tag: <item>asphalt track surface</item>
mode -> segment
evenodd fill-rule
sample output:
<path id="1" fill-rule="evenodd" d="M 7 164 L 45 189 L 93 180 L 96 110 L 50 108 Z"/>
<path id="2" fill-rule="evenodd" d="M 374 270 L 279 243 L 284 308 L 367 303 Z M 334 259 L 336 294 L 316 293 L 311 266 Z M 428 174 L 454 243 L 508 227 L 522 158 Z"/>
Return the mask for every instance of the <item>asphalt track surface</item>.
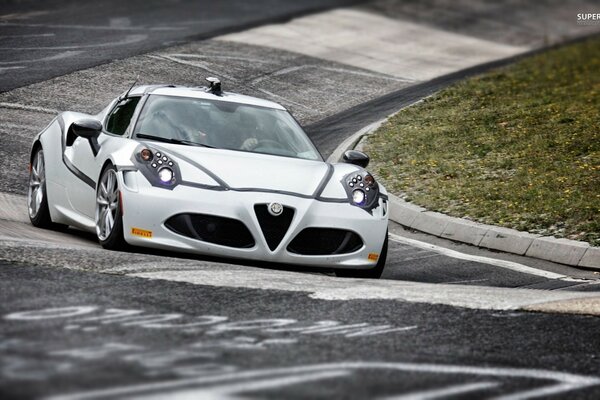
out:
<path id="1" fill-rule="evenodd" d="M 440 246 L 435 251 L 392 239 L 390 253 L 383 280 L 372 286 L 372 293 L 335 297 L 332 289 L 345 285 L 328 271 L 300 271 L 283 266 L 248 264 L 144 250 L 129 253 L 103 251 L 92 236 L 71 229 L 66 232 L 50 232 L 32 228 L 21 215 L 16 219 L 0 219 L 0 259 L 11 261 L 0 265 L 0 398 L 116 398 L 123 397 L 164 398 L 172 394 L 219 398 L 450 398 L 570 398 L 595 399 L 600 397 L 600 346 L 598 317 L 536 313 L 481 306 L 454 306 L 385 298 L 384 290 L 388 283 L 405 282 L 418 288 L 428 283 L 473 290 L 473 305 L 481 288 L 500 289 L 510 302 L 511 288 L 537 289 L 540 296 L 599 291 L 595 273 L 521 257 L 498 254 L 411 232 L 391 223 L 390 233 Z M 463 72 L 406 88 L 309 125 L 308 131 L 326 155 L 349 133 L 474 71 Z M 74 2 L 71 17 L 54 23 L 81 21 L 97 26 L 111 25 L 102 15 L 137 3 L 114 4 L 112 11 L 100 7 L 89 21 Z M 522 270 L 505 269 L 483 259 L 476 261 L 449 256 L 445 249 L 465 254 L 512 261 L 528 267 Z M 153 277 L 163 268 L 174 275 L 200 274 L 197 281 L 176 282 Z M 244 287 L 254 277 L 266 277 L 260 285 L 270 284 L 269 276 L 287 290 Z M 151 46 L 170 44 L 161 31 L 146 33 L 149 24 L 143 26 Z M 139 28 L 142 20 L 113 20 L 114 26 Z M 120 57 L 137 54 L 140 42 L 131 45 Z M 153 27 L 177 26 L 177 18 L 186 21 L 185 12 L 167 23 Z M 435 297 L 436 286 L 424 287 L 425 296 Z M 33 14 L 30 21 L 64 14 Z M 225 284 L 218 283 L 219 275 L 231 277 Z M 86 67 L 75 61 L 68 71 Z M 313 287 L 322 288 L 323 294 L 316 295 Z M 26 150 L 21 143 L 13 152 Z M 101 48 L 84 53 L 103 53 Z"/>
<path id="2" fill-rule="evenodd" d="M 550 398 L 591 399 L 599 397 L 598 352 L 597 318 L 514 312 L 494 312 L 383 300 L 333 301 L 310 299 L 306 293 L 211 287 L 50 268 L 1 265 L 0 274 L 0 351 L 2 355 L 0 390 L 2 398 L 102 399 L 107 398 L 163 398 L 178 395 L 194 398 L 351 398 L 448 398 L 452 393 L 462 398 Z"/>
<path id="3" fill-rule="evenodd" d="M 43 1 L 28 0 L 24 1 L 3 1 L 0 5 L 0 92 L 63 75 L 67 73 L 184 42 L 201 39 L 269 23 L 279 22 L 308 13 L 327 9 L 333 7 L 358 3 L 350 0 L 304 0 L 300 1 L 262 0 L 249 1 L 241 0 L 186 0 L 80 1 L 58 0 Z"/>

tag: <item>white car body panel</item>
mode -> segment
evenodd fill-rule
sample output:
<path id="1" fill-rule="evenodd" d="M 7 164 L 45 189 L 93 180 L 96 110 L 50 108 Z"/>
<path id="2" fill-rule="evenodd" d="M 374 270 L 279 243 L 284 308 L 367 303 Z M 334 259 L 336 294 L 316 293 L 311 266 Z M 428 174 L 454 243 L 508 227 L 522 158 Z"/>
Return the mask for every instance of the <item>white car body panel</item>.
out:
<path id="1" fill-rule="evenodd" d="M 95 233 L 95 212 L 96 186 L 104 166 L 110 163 L 116 167 L 122 199 L 124 238 L 129 244 L 191 253 L 293 264 L 347 268 L 369 268 L 375 265 L 387 233 L 387 193 L 381 184 L 376 204 L 370 211 L 351 204 L 343 182 L 349 174 L 364 172 L 362 168 L 349 164 L 329 164 L 319 161 L 240 151 L 189 146 L 129 138 L 129 130 L 123 137 L 102 132 L 98 138 L 99 151 L 95 156 L 87 139 L 76 137 L 68 146 L 68 132 L 72 122 L 85 118 L 94 118 L 104 122 L 117 100 L 95 116 L 70 112 L 62 113 L 34 139 L 34 146 L 43 146 L 46 166 L 46 188 L 51 220 Z M 251 248 L 236 248 L 198 240 L 175 232 L 164 225 L 169 218 L 182 213 L 213 215 L 238 220 L 248 228 L 256 243 Z M 322 255 L 302 255 L 288 251 L 288 245 L 304 228 L 331 228 L 347 230 L 356 233 L 364 243 L 361 248 L 350 253 Z M 133 159 L 142 147 L 165 152 L 179 167 L 182 182 L 173 188 L 164 188 L 151 184 Z M 279 203 L 296 211 L 292 221 L 279 245 L 273 251 L 269 248 L 254 209 L 255 204 Z M 215 95 L 199 89 L 169 88 L 154 88 L 152 94 L 215 99 Z M 217 99 L 283 110 L 282 106 L 269 101 L 226 93 Z M 132 89 L 129 96 L 143 95 L 153 87 L 143 86 Z M 135 229 L 151 232 L 151 238 L 133 234 Z"/>
<path id="2" fill-rule="evenodd" d="M 174 156 L 181 166 L 185 161 L 174 154 L 181 155 L 190 160 L 197 160 L 202 166 L 215 174 L 233 188 L 254 188 L 292 192 L 310 196 L 315 191 L 329 169 L 326 164 L 321 161 L 315 161 L 270 155 L 259 155 L 254 153 L 197 147 L 176 145 L 163 143 L 158 144 L 147 142 L 151 146 L 161 149 Z M 240 168 L 241 164 L 245 168 Z"/>

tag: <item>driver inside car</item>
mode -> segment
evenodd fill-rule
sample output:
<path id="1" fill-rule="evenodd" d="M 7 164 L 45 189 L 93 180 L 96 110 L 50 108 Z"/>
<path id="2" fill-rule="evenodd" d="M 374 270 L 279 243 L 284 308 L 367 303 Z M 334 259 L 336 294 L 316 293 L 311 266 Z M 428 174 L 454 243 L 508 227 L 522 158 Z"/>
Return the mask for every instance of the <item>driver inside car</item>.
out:
<path id="1" fill-rule="evenodd" d="M 240 124 L 243 128 L 243 131 L 237 133 L 240 138 L 241 145 L 239 150 L 250 151 L 256 147 L 258 143 L 258 139 L 256 137 L 256 131 L 259 129 L 258 122 L 254 116 L 245 112 L 240 115 Z"/>

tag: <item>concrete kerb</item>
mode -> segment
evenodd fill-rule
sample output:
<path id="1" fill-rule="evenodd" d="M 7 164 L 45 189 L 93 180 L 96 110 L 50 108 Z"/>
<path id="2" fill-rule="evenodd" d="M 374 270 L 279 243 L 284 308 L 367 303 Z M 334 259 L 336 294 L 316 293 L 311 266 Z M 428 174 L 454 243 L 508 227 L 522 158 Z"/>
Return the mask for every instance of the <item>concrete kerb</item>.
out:
<path id="1" fill-rule="evenodd" d="M 452 217 L 439 213 L 429 211 L 422 207 L 407 202 L 389 193 L 390 204 L 389 209 L 389 216 L 391 220 L 403 226 L 440 237 L 485 248 L 541 259 L 577 267 L 600 270 L 600 248 L 591 247 L 588 243 L 584 242 L 552 237 L 544 237 L 507 228 L 483 224 L 460 218 Z M 351 149 L 361 150 L 367 137 L 374 132 L 394 114 L 386 118 L 366 126 L 345 140 L 338 146 L 327 160 L 328 163 L 340 162 L 345 151 Z"/>

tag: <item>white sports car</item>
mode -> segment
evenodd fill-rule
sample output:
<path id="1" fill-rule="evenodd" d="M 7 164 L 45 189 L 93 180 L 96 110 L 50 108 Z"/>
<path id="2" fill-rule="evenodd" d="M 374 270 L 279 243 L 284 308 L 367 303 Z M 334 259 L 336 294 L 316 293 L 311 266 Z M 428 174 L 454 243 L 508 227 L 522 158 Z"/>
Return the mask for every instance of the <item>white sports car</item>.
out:
<path id="1" fill-rule="evenodd" d="M 28 200 L 29 217 L 34 226 L 49 228 L 67 225 L 95 233 L 101 245 L 108 249 L 123 249 L 130 245 L 224 257 L 334 268 L 337 275 L 378 278 L 383 271 L 387 252 L 387 193 L 364 168 L 370 159 L 363 153 L 349 150 L 344 156 L 345 163 L 327 164 L 294 118 L 281 105 L 265 100 L 221 91 L 219 79 L 209 78 L 210 87 L 202 88 L 157 85 L 132 87 L 95 116 L 73 112 L 63 112 L 35 137 L 32 148 Z"/>

